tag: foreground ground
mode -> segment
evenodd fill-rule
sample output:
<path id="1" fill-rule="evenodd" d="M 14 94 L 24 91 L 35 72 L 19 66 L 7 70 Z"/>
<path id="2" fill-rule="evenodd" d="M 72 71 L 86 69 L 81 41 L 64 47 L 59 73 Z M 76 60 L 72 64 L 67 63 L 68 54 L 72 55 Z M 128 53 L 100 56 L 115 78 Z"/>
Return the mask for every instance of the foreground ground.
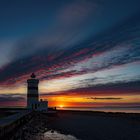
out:
<path id="1" fill-rule="evenodd" d="M 49 117 L 44 114 L 36 114 L 32 120 L 22 128 L 18 131 L 14 137 L 14 139 L 19 140 L 17 139 L 26 140 L 78 140 L 129 140 L 140 140 L 140 114 L 136 114 L 112 113 L 89 112 L 72 111 L 59 111 L 57 115 L 55 116 L 49 116 Z"/>

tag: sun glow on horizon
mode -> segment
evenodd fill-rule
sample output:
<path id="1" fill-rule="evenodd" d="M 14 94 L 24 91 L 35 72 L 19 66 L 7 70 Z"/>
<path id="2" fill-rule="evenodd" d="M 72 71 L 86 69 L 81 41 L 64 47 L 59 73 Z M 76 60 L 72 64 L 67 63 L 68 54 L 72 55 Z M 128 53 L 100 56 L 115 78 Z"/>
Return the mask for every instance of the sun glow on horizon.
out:
<path id="1" fill-rule="evenodd" d="M 65 106 L 61 104 L 60 106 L 59 104 L 59 108 L 63 108 Z"/>

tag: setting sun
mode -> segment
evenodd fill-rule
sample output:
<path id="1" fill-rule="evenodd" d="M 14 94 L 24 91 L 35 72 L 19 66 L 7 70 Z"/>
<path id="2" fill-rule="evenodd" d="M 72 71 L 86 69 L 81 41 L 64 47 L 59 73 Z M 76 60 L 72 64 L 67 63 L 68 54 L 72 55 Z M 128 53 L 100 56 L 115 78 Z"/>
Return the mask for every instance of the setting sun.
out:
<path id="1" fill-rule="evenodd" d="M 60 108 L 63 108 L 65 106 L 63 105 L 59 105 Z"/>

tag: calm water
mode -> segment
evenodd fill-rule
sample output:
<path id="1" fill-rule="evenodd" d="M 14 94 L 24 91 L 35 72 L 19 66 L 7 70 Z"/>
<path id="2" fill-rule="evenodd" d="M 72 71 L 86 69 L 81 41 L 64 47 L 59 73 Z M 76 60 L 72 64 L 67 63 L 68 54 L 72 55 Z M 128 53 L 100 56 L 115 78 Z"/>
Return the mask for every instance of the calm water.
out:
<path id="1" fill-rule="evenodd" d="M 112 107 L 108 108 L 110 107 L 106 108 L 108 107 L 103 107 L 89 108 L 82 108 L 72 107 L 69 107 L 65 108 L 59 108 L 57 109 L 64 110 L 75 110 L 90 111 L 97 111 L 112 112 L 118 112 L 133 113 L 140 113 L 140 108 L 119 108 L 115 107 L 111 108 Z"/>

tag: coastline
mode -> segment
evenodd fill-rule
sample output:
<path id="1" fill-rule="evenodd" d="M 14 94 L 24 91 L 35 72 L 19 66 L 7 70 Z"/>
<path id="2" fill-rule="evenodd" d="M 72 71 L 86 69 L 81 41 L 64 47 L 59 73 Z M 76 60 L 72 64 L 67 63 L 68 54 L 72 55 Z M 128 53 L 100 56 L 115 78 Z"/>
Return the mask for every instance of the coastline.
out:
<path id="1" fill-rule="evenodd" d="M 56 109 L 61 110 L 75 110 L 80 111 L 78 110 L 85 111 L 93 111 L 108 112 L 115 112 L 130 113 L 140 113 L 140 106 L 132 107 L 113 107 L 115 106 L 111 107 L 112 106 L 108 107 L 67 107 L 59 108 L 59 107 Z"/>

